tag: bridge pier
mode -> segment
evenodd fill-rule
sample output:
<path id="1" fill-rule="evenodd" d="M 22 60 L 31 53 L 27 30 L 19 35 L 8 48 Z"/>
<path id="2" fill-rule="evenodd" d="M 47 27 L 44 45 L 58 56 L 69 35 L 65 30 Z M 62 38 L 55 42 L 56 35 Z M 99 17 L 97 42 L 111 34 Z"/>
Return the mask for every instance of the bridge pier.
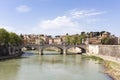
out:
<path id="1" fill-rule="evenodd" d="M 67 54 L 67 50 L 68 49 L 64 48 L 62 53 L 65 55 Z"/>
<path id="2" fill-rule="evenodd" d="M 62 48 L 60 54 L 62 55 L 63 54 L 63 50 Z"/>
<path id="3" fill-rule="evenodd" d="M 43 55 L 43 50 L 40 48 L 39 47 L 38 53 L 39 55 Z"/>

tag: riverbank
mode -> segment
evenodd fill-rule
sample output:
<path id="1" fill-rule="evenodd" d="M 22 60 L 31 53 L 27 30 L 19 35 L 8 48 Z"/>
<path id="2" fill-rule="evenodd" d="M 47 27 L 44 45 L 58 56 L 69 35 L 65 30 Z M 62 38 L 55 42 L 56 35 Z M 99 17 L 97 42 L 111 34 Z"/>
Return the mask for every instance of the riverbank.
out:
<path id="1" fill-rule="evenodd" d="M 6 60 L 15 58 L 19 58 L 23 53 L 22 51 L 21 53 L 12 55 L 5 56 L 1 56 L 0 58 L 0 62 L 2 60 Z"/>
<path id="2" fill-rule="evenodd" d="M 104 66 L 105 68 L 105 73 L 112 77 L 113 79 L 114 80 L 120 80 L 120 60 L 119 62 L 120 59 L 118 58 L 111 57 L 107 56 L 98 55 L 94 54 L 88 54 L 90 55 L 86 55 L 90 57 L 92 56 L 96 57 L 96 60 L 98 58 L 99 60 L 100 58 L 104 60 L 101 62 Z"/>
<path id="3" fill-rule="evenodd" d="M 113 77 L 114 79 L 115 80 L 120 80 L 120 64 L 110 61 L 104 61 L 105 71 L 105 73 Z"/>

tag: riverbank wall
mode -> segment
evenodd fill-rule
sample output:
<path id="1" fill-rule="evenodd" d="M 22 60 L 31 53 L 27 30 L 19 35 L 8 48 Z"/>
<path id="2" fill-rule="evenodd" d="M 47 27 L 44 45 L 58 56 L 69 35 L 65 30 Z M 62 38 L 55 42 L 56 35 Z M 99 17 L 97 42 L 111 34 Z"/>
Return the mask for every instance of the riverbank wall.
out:
<path id="1" fill-rule="evenodd" d="M 20 57 L 23 53 L 20 46 L 8 45 L 10 46 L 1 46 L 0 44 L 0 60 L 10 59 L 13 58 Z"/>
<path id="2" fill-rule="evenodd" d="M 21 53 L 12 55 L 4 56 L 0 57 L 0 60 L 6 60 L 15 58 L 19 58 L 23 53 L 22 51 Z"/>
<path id="3" fill-rule="evenodd" d="M 120 45 L 88 45 L 88 53 L 92 54 L 96 54 L 100 55 L 113 57 L 120 58 Z"/>

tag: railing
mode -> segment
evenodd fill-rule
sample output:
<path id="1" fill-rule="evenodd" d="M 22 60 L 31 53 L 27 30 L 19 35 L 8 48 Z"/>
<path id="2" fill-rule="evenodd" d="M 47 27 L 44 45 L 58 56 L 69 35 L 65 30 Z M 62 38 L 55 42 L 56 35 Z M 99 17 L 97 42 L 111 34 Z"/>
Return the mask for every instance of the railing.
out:
<path id="1" fill-rule="evenodd" d="M 66 46 L 64 45 L 69 46 L 73 46 L 77 45 L 75 46 L 86 45 L 84 44 L 25 44 L 24 46 L 34 45 L 35 46 L 43 46 L 48 45 L 55 46 L 53 45 L 60 46 Z"/>

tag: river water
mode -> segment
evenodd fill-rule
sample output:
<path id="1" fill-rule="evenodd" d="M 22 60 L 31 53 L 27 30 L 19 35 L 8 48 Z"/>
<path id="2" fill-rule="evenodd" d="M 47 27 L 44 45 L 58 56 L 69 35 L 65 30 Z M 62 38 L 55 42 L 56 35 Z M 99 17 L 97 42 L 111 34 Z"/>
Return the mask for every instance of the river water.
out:
<path id="1" fill-rule="evenodd" d="M 0 80 L 112 80 L 109 76 L 103 73 L 104 68 L 103 67 L 101 64 L 97 64 L 97 62 L 93 60 L 87 59 L 83 57 L 80 55 L 45 55 L 39 56 L 33 53 L 27 52 L 21 57 L 23 58 L 17 59 L 8 60 L 4 61 L 0 61 Z"/>

